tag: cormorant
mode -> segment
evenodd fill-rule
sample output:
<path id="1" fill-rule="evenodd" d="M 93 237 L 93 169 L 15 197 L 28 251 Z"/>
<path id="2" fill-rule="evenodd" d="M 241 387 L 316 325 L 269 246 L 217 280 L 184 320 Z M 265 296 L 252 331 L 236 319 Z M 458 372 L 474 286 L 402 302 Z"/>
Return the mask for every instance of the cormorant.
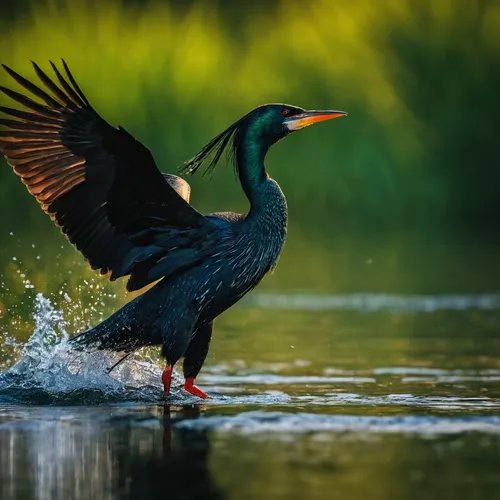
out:
<path id="1" fill-rule="evenodd" d="M 189 204 L 190 186 L 178 176 L 160 173 L 149 150 L 122 127 L 113 128 L 94 110 L 64 63 L 65 77 L 51 61 L 58 84 L 33 63 L 36 74 L 49 92 L 43 90 L 6 66 L 8 74 L 41 102 L 0 86 L 7 96 L 26 107 L 28 111 L 1 106 L 0 111 L 9 116 L 0 121 L 8 129 L 0 132 L 0 150 L 31 193 L 68 239 L 84 256 L 92 268 L 114 280 L 128 275 L 127 291 L 137 290 L 158 281 L 153 287 L 131 301 L 100 324 L 73 338 L 77 344 L 129 353 L 143 346 L 160 345 L 167 364 L 162 377 L 166 395 L 170 393 L 171 369 L 182 356 L 186 391 L 203 398 L 207 397 L 194 383 L 208 352 L 215 318 L 258 284 L 266 273 L 275 267 L 284 243 L 287 229 L 287 204 L 280 187 L 266 172 L 264 158 L 271 145 L 293 132 L 315 123 L 346 115 L 340 111 L 307 111 L 299 107 L 283 104 L 267 104 L 254 109 L 205 145 L 198 154 L 184 164 L 184 172 L 194 173 L 204 164 L 213 169 L 227 148 L 233 155 L 237 175 L 251 206 L 246 215 L 227 212 L 202 215 Z"/>

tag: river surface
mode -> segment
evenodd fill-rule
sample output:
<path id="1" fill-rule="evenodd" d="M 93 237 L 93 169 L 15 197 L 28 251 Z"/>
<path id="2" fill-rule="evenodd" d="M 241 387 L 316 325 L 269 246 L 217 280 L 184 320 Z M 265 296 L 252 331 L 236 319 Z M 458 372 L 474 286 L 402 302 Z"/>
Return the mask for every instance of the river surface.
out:
<path id="1" fill-rule="evenodd" d="M 178 374 L 171 398 L 164 400 L 160 381 L 162 366 L 156 350 L 137 353 L 107 373 L 120 356 L 112 353 L 74 351 L 67 341 L 69 334 L 97 321 L 124 301 L 101 279 L 94 280 L 76 263 L 78 256 L 69 248 L 69 264 L 56 254 L 60 266 L 51 279 L 37 278 L 34 271 L 50 272 L 50 263 L 40 249 L 41 258 L 26 263 L 11 259 L 16 249 L 2 250 L 5 259 L 0 334 L 0 499 L 117 499 L 124 498 L 317 500 L 324 499 L 496 499 L 500 490 L 500 306 L 496 247 L 442 247 L 418 251 L 410 243 L 397 247 L 322 246 L 300 253 L 301 238 L 287 252 L 276 273 L 244 301 L 217 319 L 214 340 L 197 384 L 213 396 L 204 402 L 183 392 Z M 310 290 L 297 290 L 297 283 L 310 284 Z"/>
<path id="2" fill-rule="evenodd" d="M 316 499 L 495 498 L 500 486 L 500 340 L 497 334 L 500 297 L 495 294 L 440 296 L 257 294 L 245 306 L 236 310 L 235 332 L 225 332 L 224 360 L 214 353 L 199 379 L 199 385 L 213 395 L 203 403 L 176 387 L 168 402 L 162 399 L 159 366 L 144 355 L 128 359 L 109 374 L 106 369 L 116 360 L 115 354 L 74 352 L 56 326 L 62 317 L 41 294 L 36 298 L 34 333 L 18 354 L 18 362 L 0 375 L 0 497 L 5 500 L 21 498 L 85 498 Z M 286 339 L 266 361 L 257 361 L 270 322 L 288 331 Z M 242 348 L 240 329 L 251 330 Z"/>

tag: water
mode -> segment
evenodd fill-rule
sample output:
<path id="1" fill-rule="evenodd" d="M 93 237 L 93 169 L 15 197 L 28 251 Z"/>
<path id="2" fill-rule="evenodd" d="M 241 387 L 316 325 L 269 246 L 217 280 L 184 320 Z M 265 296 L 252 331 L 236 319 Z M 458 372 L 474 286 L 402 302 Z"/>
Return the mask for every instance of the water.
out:
<path id="1" fill-rule="evenodd" d="M 28 342 L 6 342 L 17 362 L 0 374 L 0 498 L 108 498 L 299 499 L 362 498 L 495 498 L 500 482 L 500 345 L 496 330 L 500 316 L 498 294 L 413 295 L 361 294 L 304 294 L 257 292 L 227 320 L 218 321 L 214 345 L 198 383 L 213 396 L 203 402 L 183 392 L 180 377 L 176 376 L 172 395 L 166 402 L 162 396 L 159 361 L 152 352 L 131 357 L 109 373 L 107 369 L 120 358 L 116 353 L 74 351 L 69 343 L 63 315 L 42 294 L 36 296 L 33 332 Z"/>

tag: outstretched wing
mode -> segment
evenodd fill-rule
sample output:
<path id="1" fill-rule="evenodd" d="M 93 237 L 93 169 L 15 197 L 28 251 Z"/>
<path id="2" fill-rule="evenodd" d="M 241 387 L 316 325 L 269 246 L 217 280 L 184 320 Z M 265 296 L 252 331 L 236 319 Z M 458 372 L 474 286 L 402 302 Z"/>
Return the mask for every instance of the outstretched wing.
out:
<path id="1" fill-rule="evenodd" d="M 29 111 L 0 107 L 0 111 L 12 118 L 0 118 L 0 123 L 9 129 L 0 132 L 0 150 L 46 213 L 56 222 L 67 237 L 83 254 L 93 268 L 104 274 L 110 272 L 112 280 L 125 275 L 131 275 L 126 288 L 133 290 L 140 288 L 155 280 L 191 266 L 203 258 L 217 239 L 217 234 L 212 223 L 189 204 L 189 184 L 176 176 L 160 173 L 149 150 L 121 127 L 115 128 L 102 119 L 92 107 L 75 81 L 64 60 L 65 78 L 52 62 L 59 86 L 33 62 L 36 73 L 49 92 L 43 90 L 5 66 L 8 74 L 32 94 L 41 100 L 42 104 L 8 88 L 0 87 L 6 95 L 26 107 Z"/>

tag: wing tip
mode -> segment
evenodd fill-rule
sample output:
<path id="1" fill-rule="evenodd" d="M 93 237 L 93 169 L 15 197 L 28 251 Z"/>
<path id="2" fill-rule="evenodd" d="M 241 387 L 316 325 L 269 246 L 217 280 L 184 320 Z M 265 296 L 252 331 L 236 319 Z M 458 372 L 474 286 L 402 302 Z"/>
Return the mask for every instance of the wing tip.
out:
<path id="1" fill-rule="evenodd" d="M 7 73 L 7 74 L 15 80 L 18 81 L 19 78 L 22 78 L 20 75 L 8 66 L 2 63 L 1 65 L 3 68 Z"/>

